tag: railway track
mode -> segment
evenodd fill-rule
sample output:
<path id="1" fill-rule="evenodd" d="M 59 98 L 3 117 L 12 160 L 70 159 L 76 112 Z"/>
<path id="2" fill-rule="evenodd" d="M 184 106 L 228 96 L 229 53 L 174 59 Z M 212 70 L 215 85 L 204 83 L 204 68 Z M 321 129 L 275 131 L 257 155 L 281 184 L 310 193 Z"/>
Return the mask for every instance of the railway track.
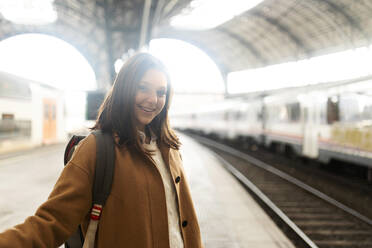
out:
<path id="1" fill-rule="evenodd" d="M 201 143 L 214 150 L 227 169 L 249 190 L 268 213 L 290 238 L 295 243 L 296 247 L 329 248 L 333 247 L 342 248 L 372 248 L 372 220 L 360 214 L 354 210 L 329 197 L 323 193 L 319 191 L 291 176 L 269 165 L 246 154 L 227 146 L 202 137 L 191 135 Z"/>

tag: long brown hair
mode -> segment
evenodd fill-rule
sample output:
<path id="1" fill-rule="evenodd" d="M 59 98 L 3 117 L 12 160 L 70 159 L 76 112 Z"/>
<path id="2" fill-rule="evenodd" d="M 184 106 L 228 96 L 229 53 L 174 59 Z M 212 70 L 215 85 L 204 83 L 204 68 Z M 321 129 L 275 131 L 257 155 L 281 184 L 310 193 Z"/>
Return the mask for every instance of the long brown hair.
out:
<path id="1" fill-rule="evenodd" d="M 99 109 L 95 125 L 91 130 L 101 130 L 118 136 L 119 140 L 118 145 L 129 147 L 133 147 L 137 150 L 145 155 L 150 155 L 151 151 L 147 150 L 142 146 L 140 137 L 136 127 L 134 111 L 135 97 L 138 84 L 146 72 L 151 69 L 159 70 L 164 73 L 167 79 L 167 84 L 166 101 L 162 111 L 144 128 L 148 136 L 150 130 L 156 135 L 158 144 L 161 142 L 174 149 L 179 149 L 180 143 L 174 132 L 170 127 L 168 117 L 168 112 L 172 95 L 172 89 L 169 76 L 165 67 L 162 62 L 153 56 L 147 53 L 138 53 L 129 59 L 120 70 L 116 77 L 113 85 Z"/>

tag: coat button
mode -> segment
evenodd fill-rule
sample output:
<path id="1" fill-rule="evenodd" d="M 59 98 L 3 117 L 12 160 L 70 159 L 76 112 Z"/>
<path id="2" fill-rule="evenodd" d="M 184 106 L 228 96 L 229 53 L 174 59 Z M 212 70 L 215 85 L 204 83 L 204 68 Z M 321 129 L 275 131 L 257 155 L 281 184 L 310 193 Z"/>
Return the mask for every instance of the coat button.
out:
<path id="1" fill-rule="evenodd" d="M 186 227 L 188 223 L 186 220 L 182 222 L 182 227 Z"/>
<path id="2" fill-rule="evenodd" d="M 180 181 L 180 176 L 177 176 L 175 180 L 176 183 L 179 183 Z"/>

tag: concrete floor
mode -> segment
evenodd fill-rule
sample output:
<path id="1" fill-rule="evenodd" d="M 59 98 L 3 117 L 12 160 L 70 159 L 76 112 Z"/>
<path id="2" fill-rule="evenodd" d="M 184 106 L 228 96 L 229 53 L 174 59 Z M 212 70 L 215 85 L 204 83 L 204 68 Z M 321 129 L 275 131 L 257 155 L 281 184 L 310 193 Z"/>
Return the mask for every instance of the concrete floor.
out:
<path id="1" fill-rule="evenodd" d="M 289 241 L 240 184 L 231 174 L 227 172 L 217 158 L 207 149 L 186 136 L 180 135 L 181 140 L 183 144 L 182 151 L 185 170 L 188 177 L 195 206 L 198 214 L 203 240 L 206 248 L 244 248 L 253 247 L 257 248 L 294 247 L 292 243 Z"/>
<path id="2" fill-rule="evenodd" d="M 243 188 L 223 167 L 210 151 L 186 136 L 179 135 L 183 145 L 181 151 L 183 155 L 184 166 L 191 189 L 200 224 L 204 244 L 206 248 L 230 248 L 263 247 L 267 248 L 276 247 L 294 247 L 247 193 Z M 52 145 L 54 146 L 43 147 L 21 153 L 16 156 L 0 157 L 0 215 L 0 232 L 22 222 L 28 216 L 33 214 L 39 205 L 46 200 L 63 168 L 63 159 L 64 145 Z"/>

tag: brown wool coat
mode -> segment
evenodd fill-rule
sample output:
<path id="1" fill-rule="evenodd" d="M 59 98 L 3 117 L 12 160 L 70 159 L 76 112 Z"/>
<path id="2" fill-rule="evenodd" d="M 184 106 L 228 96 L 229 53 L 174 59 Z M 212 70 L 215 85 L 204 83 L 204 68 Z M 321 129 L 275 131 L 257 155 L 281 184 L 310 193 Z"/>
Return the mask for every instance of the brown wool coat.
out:
<path id="1" fill-rule="evenodd" d="M 116 147 L 116 153 L 115 170 L 111 193 L 108 198 L 102 214 L 96 238 L 96 247 L 101 248 L 121 247 L 126 248 L 169 248 L 168 221 L 164 188 L 161 177 L 154 163 L 148 158 L 142 156 L 138 153 Z M 0 248 L 20 247 L 25 248 L 31 247 L 44 248 L 59 247 L 77 227 L 79 223 L 83 223 L 83 232 L 86 232 L 92 200 L 92 185 L 93 181 L 96 155 L 96 145 L 94 136 L 90 135 L 80 143 L 71 160 L 65 167 L 47 201 L 39 207 L 34 216 L 27 218 L 24 223 L 16 226 L 0 234 Z M 165 163 L 170 169 L 177 195 L 181 230 L 185 248 L 203 248 L 198 223 L 187 182 L 178 151 L 161 145 L 160 149 L 162 153 Z M 183 227 L 181 223 L 187 220 L 187 225 Z M 180 177 L 179 183 L 175 182 L 177 177 Z"/>

